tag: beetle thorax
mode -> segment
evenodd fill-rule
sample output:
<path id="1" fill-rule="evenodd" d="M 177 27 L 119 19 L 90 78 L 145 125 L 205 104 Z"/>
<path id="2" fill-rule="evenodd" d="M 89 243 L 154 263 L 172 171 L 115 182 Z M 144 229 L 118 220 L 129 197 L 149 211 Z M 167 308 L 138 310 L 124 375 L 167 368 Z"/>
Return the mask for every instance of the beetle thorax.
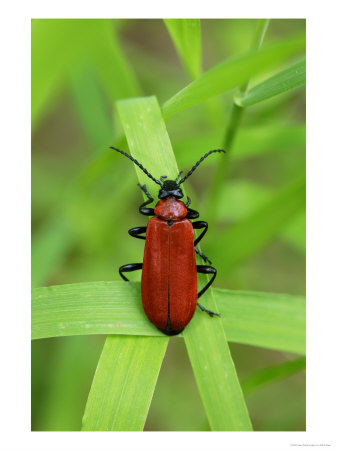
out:
<path id="1" fill-rule="evenodd" d="M 159 200 L 154 210 L 156 216 L 161 219 L 166 220 L 179 220 L 184 218 L 187 214 L 187 208 L 183 202 L 174 198 L 168 198 Z"/>

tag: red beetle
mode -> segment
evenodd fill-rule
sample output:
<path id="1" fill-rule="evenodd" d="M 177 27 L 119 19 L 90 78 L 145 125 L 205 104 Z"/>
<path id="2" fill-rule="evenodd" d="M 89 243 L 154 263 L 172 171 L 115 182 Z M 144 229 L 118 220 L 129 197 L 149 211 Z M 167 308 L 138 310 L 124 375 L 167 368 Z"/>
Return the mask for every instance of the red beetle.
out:
<path id="1" fill-rule="evenodd" d="M 190 221 L 199 217 L 199 213 L 189 207 L 191 200 L 187 197 L 186 204 L 180 200 L 183 196 L 180 186 L 194 171 L 205 158 L 216 152 L 226 152 L 222 150 L 211 150 L 200 159 L 181 180 L 181 171 L 176 180 L 165 180 L 166 176 L 160 177 L 160 181 L 156 179 L 136 160 L 128 154 L 114 147 L 109 147 L 124 155 L 136 164 L 145 174 L 161 187 L 158 195 L 159 199 L 154 209 L 147 207 L 153 200 L 145 185 L 138 184 L 148 199 L 138 208 L 141 214 L 154 217 L 150 219 L 148 226 L 136 227 L 129 230 L 129 234 L 133 237 L 146 240 L 144 254 L 143 263 L 135 263 L 123 265 L 119 269 L 120 275 L 125 281 L 129 281 L 123 273 L 142 269 L 141 291 L 143 308 L 150 321 L 164 333 L 168 335 L 176 335 L 182 331 L 192 318 L 197 306 L 212 317 L 219 314 L 209 311 L 198 303 L 198 299 L 212 284 L 216 276 L 216 269 L 209 265 L 196 265 L 195 252 L 206 262 L 212 263 L 208 258 L 199 251 L 196 246 L 206 233 L 208 226 L 206 221 Z M 197 273 L 212 274 L 210 281 L 198 293 L 197 284 Z M 204 229 L 198 238 L 194 240 L 194 229 Z M 140 235 L 146 233 L 146 237 Z"/>

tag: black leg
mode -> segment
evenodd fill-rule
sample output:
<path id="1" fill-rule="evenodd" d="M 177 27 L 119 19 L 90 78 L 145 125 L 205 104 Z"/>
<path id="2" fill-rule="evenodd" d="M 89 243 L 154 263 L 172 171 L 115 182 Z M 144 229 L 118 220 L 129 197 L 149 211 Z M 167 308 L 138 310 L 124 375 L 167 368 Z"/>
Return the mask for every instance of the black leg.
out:
<path id="1" fill-rule="evenodd" d="M 191 220 L 195 219 L 199 217 L 199 213 L 195 210 L 191 209 L 192 208 L 187 207 L 188 213 L 187 212 L 186 218 Z"/>
<path id="2" fill-rule="evenodd" d="M 220 317 L 220 314 L 212 312 L 213 311 L 208 310 L 204 307 L 201 304 L 197 303 L 198 307 L 203 311 L 207 313 L 210 317 L 216 316 Z"/>
<path id="3" fill-rule="evenodd" d="M 146 233 L 147 228 L 146 226 L 143 226 L 139 227 L 135 227 L 131 229 L 128 230 L 128 232 L 131 236 L 140 239 L 144 239 L 145 241 L 146 237 L 144 236 L 139 236 L 139 234 Z"/>
<path id="4" fill-rule="evenodd" d="M 142 269 L 142 263 L 130 263 L 132 264 L 127 264 L 120 267 L 119 269 L 119 273 L 123 280 L 128 281 L 129 281 L 123 274 L 123 272 L 131 272 L 133 271 Z"/>
<path id="5" fill-rule="evenodd" d="M 147 190 L 146 185 L 140 185 L 138 182 L 138 185 L 141 189 L 146 195 L 148 199 L 148 200 L 141 204 L 139 208 L 139 212 L 144 215 L 148 216 L 152 216 L 156 214 L 154 214 L 154 209 L 152 208 L 146 208 L 146 206 L 152 202 L 153 202 L 153 199 L 149 192 Z"/>
<path id="6" fill-rule="evenodd" d="M 213 264 L 212 263 L 207 256 L 206 256 L 199 250 L 195 247 L 195 252 L 202 258 L 204 262 L 208 262 L 209 264 Z"/>
<path id="7" fill-rule="evenodd" d="M 211 274 L 213 275 L 211 279 L 198 294 L 198 298 L 200 298 L 204 293 L 211 285 L 213 283 L 216 276 L 217 271 L 214 267 L 210 266 L 201 265 L 197 265 L 197 271 L 198 273 Z M 216 315 L 220 317 L 220 315 L 211 311 L 208 310 L 198 303 L 199 308 L 204 311 L 212 317 Z"/>
<path id="8" fill-rule="evenodd" d="M 187 195 L 187 201 L 185 205 L 187 209 L 188 207 L 189 209 L 190 202 L 191 204 L 191 200 Z"/>
<path id="9" fill-rule="evenodd" d="M 213 275 L 211 279 L 198 294 L 198 298 L 200 298 L 204 293 L 211 285 L 213 283 L 216 276 L 217 271 L 214 267 L 210 266 L 202 265 L 198 265 L 196 266 L 197 270 L 197 273 L 210 274 L 212 274 Z"/>
<path id="10" fill-rule="evenodd" d="M 203 231 L 194 242 L 194 245 L 197 245 L 201 240 L 204 236 L 207 231 L 208 227 L 208 223 L 204 221 L 197 221 L 192 224 L 193 225 L 193 229 L 203 229 Z"/>

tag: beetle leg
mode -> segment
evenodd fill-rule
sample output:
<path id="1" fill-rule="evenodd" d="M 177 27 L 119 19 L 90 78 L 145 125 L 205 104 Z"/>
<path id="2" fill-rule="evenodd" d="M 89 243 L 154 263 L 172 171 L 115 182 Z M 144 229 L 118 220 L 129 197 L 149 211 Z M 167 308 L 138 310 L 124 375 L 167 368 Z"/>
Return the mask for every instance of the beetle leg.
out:
<path id="1" fill-rule="evenodd" d="M 185 205 L 187 209 L 188 208 L 191 202 L 191 200 L 187 195 L 187 201 Z"/>
<path id="2" fill-rule="evenodd" d="M 204 307 L 201 304 L 197 303 L 198 307 L 203 311 L 207 313 L 210 317 L 216 316 L 220 317 L 220 314 L 212 312 L 213 311 L 208 310 Z"/>
<path id="3" fill-rule="evenodd" d="M 140 185 L 138 182 L 138 185 L 148 198 L 148 200 L 141 204 L 139 208 L 139 212 L 144 215 L 148 216 L 152 216 L 156 214 L 154 214 L 154 209 L 152 208 L 146 208 L 146 206 L 152 202 L 153 202 L 153 199 L 149 192 L 148 192 L 145 183 L 144 185 Z"/>
<path id="4" fill-rule="evenodd" d="M 204 262 L 208 262 L 209 264 L 213 264 L 212 263 L 207 256 L 206 256 L 199 250 L 195 247 L 195 252 L 202 258 Z"/>
<path id="5" fill-rule="evenodd" d="M 192 209 L 188 207 L 187 208 L 188 214 L 187 212 L 186 218 L 191 220 L 195 219 L 199 217 L 199 215 L 198 211 Z"/>
<path id="6" fill-rule="evenodd" d="M 207 231 L 208 227 L 208 223 L 204 221 L 195 221 L 197 222 L 192 223 L 193 229 L 204 229 L 203 231 L 194 242 L 194 245 L 197 245 L 203 237 Z"/>
<path id="7" fill-rule="evenodd" d="M 130 263 L 132 264 L 127 264 L 120 267 L 119 269 L 119 273 L 123 280 L 128 281 L 130 280 L 124 276 L 123 273 L 124 272 L 131 272 L 133 271 L 142 269 L 142 263 Z"/>
<path id="8" fill-rule="evenodd" d="M 147 190 L 147 188 L 145 184 L 143 185 L 142 186 L 139 182 L 138 185 L 140 188 L 145 194 L 148 198 L 150 201 L 150 198 L 152 202 L 153 200 L 153 199 L 151 195 Z"/>
<path id="9" fill-rule="evenodd" d="M 213 283 L 217 273 L 217 271 L 214 267 L 210 266 L 202 265 L 198 265 L 196 266 L 197 270 L 197 273 L 211 274 L 213 275 L 211 279 L 198 294 L 198 298 L 200 298 L 204 293 L 211 285 Z"/>
<path id="10" fill-rule="evenodd" d="M 144 236 L 139 236 L 139 234 L 144 233 L 146 233 L 147 228 L 146 226 L 142 226 L 140 227 L 135 227 L 128 230 L 128 232 L 130 235 L 131 236 L 140 239 L 144 239 L 145 241 L 146 237 Z"/>
<path id="11" fill-rule="evenodd" d="M 210 266 L 201 265 L 197 265 L 197 272 L 200 273 L 209 274 L 213 274 L 212 278 L 211 279 L 198 294 L 198 298 L 209 288 L 214 281 L 217 271 L 214 267 Z M 201 310 L 205 312 L 212 317 L 216 315 L 220 317 L 220 314 L 216 313 L 213 312 L 208 310 L 200 304 L 198 302 L 197 304 Z"/>

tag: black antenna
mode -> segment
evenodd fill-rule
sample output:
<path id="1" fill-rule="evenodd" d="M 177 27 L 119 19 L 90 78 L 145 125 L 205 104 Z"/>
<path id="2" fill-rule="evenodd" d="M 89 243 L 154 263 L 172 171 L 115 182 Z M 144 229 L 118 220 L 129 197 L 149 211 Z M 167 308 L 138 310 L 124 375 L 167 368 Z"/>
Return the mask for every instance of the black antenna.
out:
<path id="1" fill-rule="evenodd" d="M 156 183 L 161 186 L 162 186 L 162 183 L 153 177 L 139 162 L 130 155 L 123 151 L 116 148 L 112 146 L 108 147 L 122 154 L 128 158 L 134 163 L 151 179 Z"/>
<path id="2" fill-rule="evenodd" d="M 193 173 L 203 160 L 209 156 L 211 154 L 217 152 L 221 152 L 226 153 L 226 151 L 222 149 L 216 149 L 210 151 L 203 156 L 190 170 L 178 183 L 179 185 L 186 181 L 187 178 Z"/>

